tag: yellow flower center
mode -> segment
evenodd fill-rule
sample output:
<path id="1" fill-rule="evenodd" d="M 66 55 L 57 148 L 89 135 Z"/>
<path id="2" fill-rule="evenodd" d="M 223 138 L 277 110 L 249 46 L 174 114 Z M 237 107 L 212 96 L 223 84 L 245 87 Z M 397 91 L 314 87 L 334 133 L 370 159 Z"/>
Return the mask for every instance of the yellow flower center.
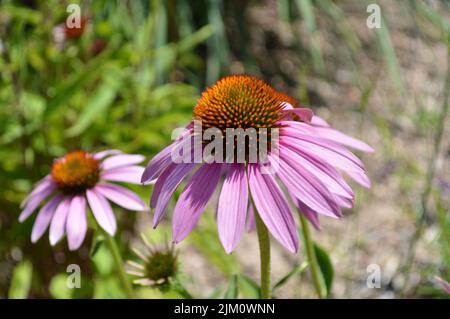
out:
<path id="1" fill-rule="evenodd" d="M 81 192 L 94 186 L 95 186 L 99 179 L 100 171 L 99 166 L 99 162 L 88 153 L 83 151 L 74 151 L 67 154 L 62 158 L 55 161 L 52 167 L 51 176 L 60 189 L 68 193 L 74 193 Z"/>
<path id="2" fill-rule="evenodd" d="M 217 128 L 224 132 L 226 128 L 252 128 L 256 129 L 263 128 L 271 128 L 276 127 L 276 124 L 283 116 L 280 111 L 282 108 L 282 102 L 286 101 L 286 96 L 276 91 L 262 80 L 246 75 L 231 75 L 221 79 L 204 91 L 193 111 L 194 119 L 202 122 L 202 128 L 205 130 L 209 128 Z"/>

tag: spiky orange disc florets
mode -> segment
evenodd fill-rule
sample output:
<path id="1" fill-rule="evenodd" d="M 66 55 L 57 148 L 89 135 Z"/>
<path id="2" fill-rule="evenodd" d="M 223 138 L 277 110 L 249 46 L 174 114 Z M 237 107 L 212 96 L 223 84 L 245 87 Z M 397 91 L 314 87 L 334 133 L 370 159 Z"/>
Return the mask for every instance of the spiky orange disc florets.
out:
<path id="1" fill-rule="evenodd" d="M 203 129 L 213 128 L 217 128 L 224 132 L 226 128 L 253 128 L 257 129 L 262 128 L 271 128 L 276 127 L 276 124 L 283 116 L 281 111 L 282 107 L 282 102 L 286 102 L 286 96 L 278 92 L 263 81 L 254 77 L 246 75 L 231 75 L 218 80 L 215 84 L 205 90 L 195 106 L 193 114 L 195 120 L 201 121 Z"/>
<path id="2" fill-rule="evenodd" d="M 55 161 L 52 167 L 51 176 L 60 189 L 65 192 L 72 193 L 80 192 L 92 187 L 98 182 L 100 173 L 99 162 L 91 156 L 92 155 L 83 151 L 74 151 L 67 154 L 62 158 Z"/>

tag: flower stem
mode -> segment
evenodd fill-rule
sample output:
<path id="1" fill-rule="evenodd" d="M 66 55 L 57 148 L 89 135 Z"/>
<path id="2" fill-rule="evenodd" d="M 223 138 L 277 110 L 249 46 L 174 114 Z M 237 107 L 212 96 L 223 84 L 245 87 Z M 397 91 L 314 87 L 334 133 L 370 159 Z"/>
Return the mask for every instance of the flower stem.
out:
<path id="1" fill-rule="evenodd" d="M 253 206 L 256 226 L 259 244 L 260 254 L 260 261 L 261 283 L 261 299 L 271 299 L 270 284 L 270 240 L 267 228 L 266 227 L 260 217 L 254 205 Z"/>
<path id="2" fill-rule="evenodd" d="M 130 283 L 127 277 L 124 267 L 124 263 L 120 253 L 117 245 L 113 237 L 106 233 L 104 233 L 105 241 L 110 251 L 114 261 L 118 275 L 120 281 L 125 291 L 126 296 L 130 299 L 134 298 L 134 294 Z"/>
<path id="3" fill-rule="evenodd" d="M 317 261 L 314 249 L 314 243 L 311 237 L 308 222 L 302 213 L 300 213 L 300 219 L 303 231 L 303 234 L 308 262 L 310 267 L 311 275 L 316 292 L 319 298 L 323 299 L 326 295 L 323 288 L 323 284 L 320 275 L 320 270 Z"/>

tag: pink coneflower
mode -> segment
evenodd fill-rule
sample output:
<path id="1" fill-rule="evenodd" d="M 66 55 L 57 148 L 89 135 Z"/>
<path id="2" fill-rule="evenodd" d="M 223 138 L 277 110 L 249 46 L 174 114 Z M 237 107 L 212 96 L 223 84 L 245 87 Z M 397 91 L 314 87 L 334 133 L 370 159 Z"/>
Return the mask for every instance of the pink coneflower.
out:
<path id="1" fill-rule="evenodd" d="M 145 203 L 133 192 L 121 186 L 108 182 L 112 181 L 132 183 L 137 184 L 144 168 L 136 165 L 144 160 L 144 156 L 124 154 L 114 150 L 109 150 L 92 154 L 82 151 L 73 151 L 58 159 L 53 164 L 51 173 L 40 181 L 22 203 L 23 210 L 19 218 L 20 223 L 26 220 L 45 200 L 46 202 L 39 211 L 32 230 L 31 239 L 35 243 L 44 233 L 50 224 L 49 236 L 51 245 L 55 245 L 67 233 L 68 245 L 70 250 L 75 250 L 80 247 L 85 237 L 88 228 L 87 207 L 88 202 L 96 222 L 109 234 L 113 236 L 117 228 L 116 219 L 108 200 L 129 210 L 141 211 L 146 209 Z"/>
<path id="2" fill-rule="evenodd" d="M 142 177 L 143 184 L 157 178 L 149 206 L 155 210 L 153 222 L 156 227 L 165 213 L 169 201 L 178 186 L 185 178 L 190 177 L 174 208 L 173 217 L 173 242 L 179 242 L 185 238 L 195 226 L 216 189 L 221 188 L 217 209 L 217 220 L 219 237 L 226 251 L 231 252 L 237 245 L 243 232 L 248 214 L 252 212 L 251 202 L 265 225 L 273 236 L 292 253 L 298 250 L 297 227 L 291 211 L 290 201 L 318 228 L 318 214 L 336 218 L 342 217 L 341 208 L 352 208 L 355 194 L 342 176 L 341 171 L 363 186 L 369 188 L 370 182 L 362 162 L 345 147 L 349 147 L 366 152 L 373 152 L 371 147 L 330 127 L 325 121 L 306 108 L 298 108 L 295 100 L 273 89 L 263 81 L 247 75 L 233 75 L 221 79 L 205 91 L 194 108 L 193 119 L 202 123 L 202 131 L 213 127 L 223 132 L 228 128 L 257 129 L 268 129 L 269 137 L 272 129 L 278 129 L 277 154 L 271 151 L 275 145 L 269 145 L 268 159 L 271 164 L 277 163 L 278 169 L 272 175 L 264 171 L 265 164 L 260 162 L 230 163 L 174 163 L 171 154 L 182 141 L 178 140 L 164 149 L 150 161 Z M 194 136 L 193 125 L 188 125 L 187 135 Z"/>

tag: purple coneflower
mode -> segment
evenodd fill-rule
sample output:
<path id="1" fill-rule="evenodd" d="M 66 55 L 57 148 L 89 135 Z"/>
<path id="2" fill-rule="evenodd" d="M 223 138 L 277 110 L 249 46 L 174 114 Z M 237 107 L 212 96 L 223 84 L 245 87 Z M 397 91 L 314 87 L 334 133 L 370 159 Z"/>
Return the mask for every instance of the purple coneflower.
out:
<path id="1" fill-rule="evenodd" d="M 374 152 L 371 147 L 330 127 L 323 119 L 314 115 L 311 110 L 297 107 L 298 103 L 292 98 L 273 89 L 263 81 L 247 75 L 234 75 L 223 78 L 204 91 L 193 111 L 193 120 L 201 121 L 202 129 L 216 128 L 223 132 L 228 128 L 259 129 L 278 130 L 277 154 L 273 154 L 269 146 L 268 161 L 279 165 L 274 175 L 264 171 L 265 163 L 231 163 L 174 163 L 171 156 L 173 151 L 181 142 L 177 140 L 159 153 L 150 161 L 142 177 L 142 182 L 146 183 L 157 178 L 150 204 L 154 212 L 153 224 L 155 228 L 165 213 L 169 201 L 177 187 L 185 178 L 190 177 L 174 208 L 173 217 L 173 242 L 181 242 L 195 226 L 216 189 L 221 188 L 217 209 L 217 220 L 219 237 L 226 251 L 231 252 L 237 245 L 243 232 L 247 218 L 252 219 L 253 203 L 257 213 L 272 235 L 292 253 L 298 250 L 297 227 L 290 208 L 289 202 L 296 206 L 310 221 L 315 227 L 319 227 L 318 214 L 336 218 L 342 217 L 341 208 L 352 208 L 354 201 L 354 193 L 341 174 L 342 171 L 363 187 L 369 187 L 370 183 L 363 164 L 347 147 L 366 152 Z M 192 136 L 194 131 L 192 123 L 188 128 L 187 134 Z"/>
<path id="2" fill-rule="evenodd" d="M 73 151 L 54 161 L 50 174 L 43 178 L 21 204 L 23 210 L 19 218 L 20 223 L 26 220 L 45 200 L 46 202 L 40 209 L 33 227 L 31 237 L 32 242 L 36 242 L 44 233 L 50 224 L 49 236 L 51 245 L 55 245 L 67 233 L 68 245 L 70 250 L 75 250 L 80 247 L 85 237 L 88 226 L 87 207 L 87 202 L 97 222 L 108 234 L 113 235 L 117 231 L 116 219 L 108 200 L 129 210 L 141 211 L 146 209 L 145 203 L 133 192 L 121 186 L 108 182 L 112 181 L 138 184 L 144 168 L 136 165 L 144 160 L 145 156 L 124 154 L 114 149 L 92 154 L 82 151 Z"/>

